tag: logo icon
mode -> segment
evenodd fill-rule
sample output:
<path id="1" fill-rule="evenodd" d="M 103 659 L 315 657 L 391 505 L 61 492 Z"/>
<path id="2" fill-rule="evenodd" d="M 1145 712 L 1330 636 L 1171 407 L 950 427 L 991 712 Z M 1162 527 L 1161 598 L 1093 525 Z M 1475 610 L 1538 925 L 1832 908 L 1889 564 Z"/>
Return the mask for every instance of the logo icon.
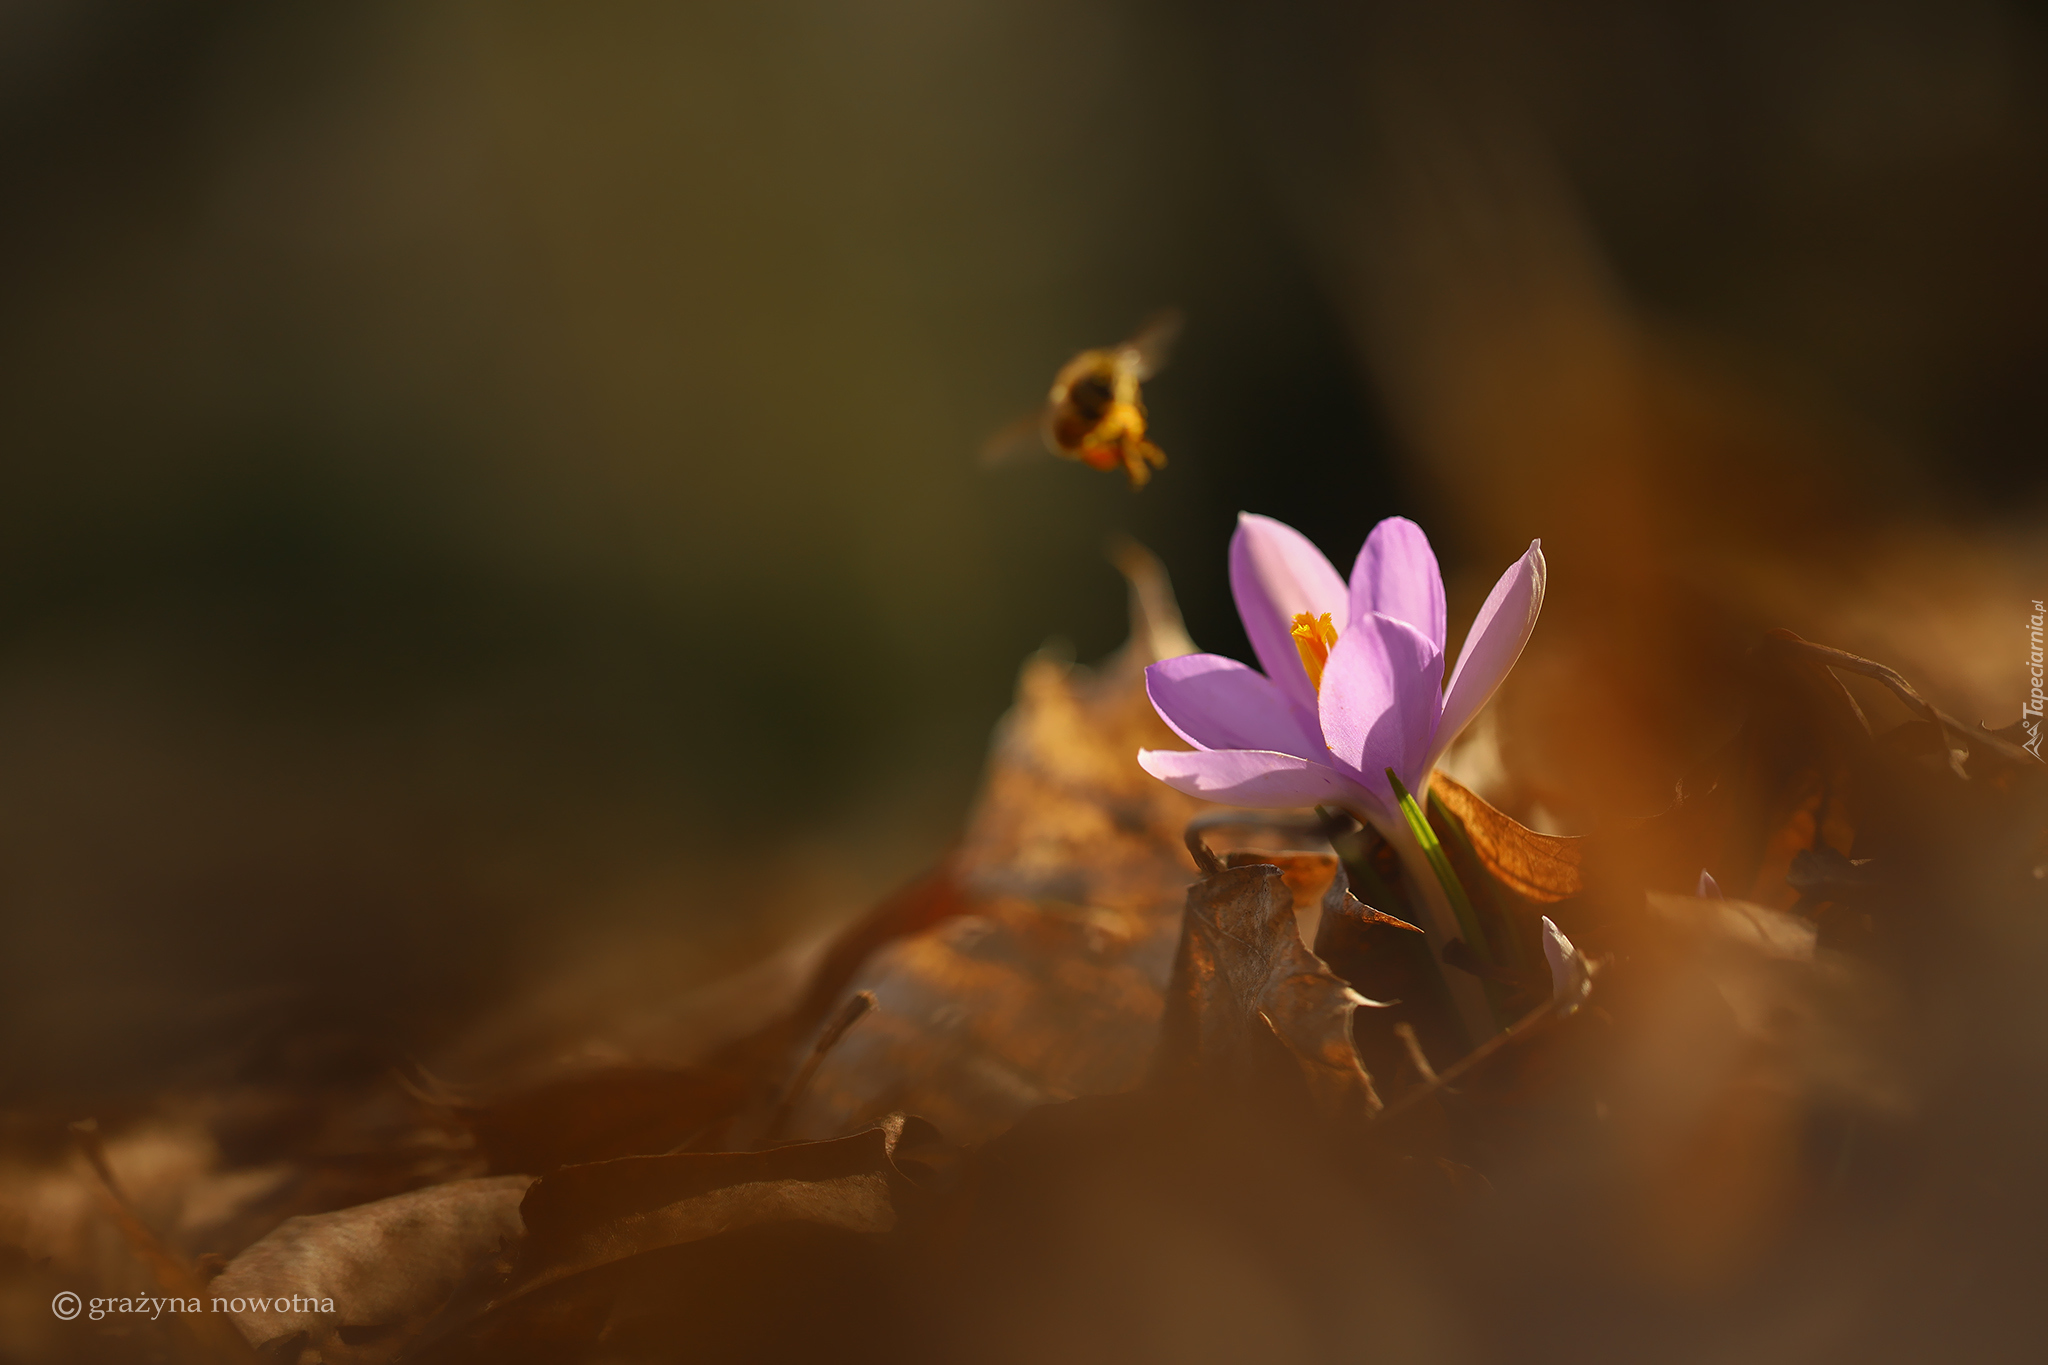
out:
<path id="1" fill-rule="evenodd" d="M 51 1305 L 53 1315 L 62 1320 L 72 1320 L 78 1316 L 82 1308 L 82 1303 L 79 1295 L 67 1289 L 58 1293 L 53 1299 Z"/>

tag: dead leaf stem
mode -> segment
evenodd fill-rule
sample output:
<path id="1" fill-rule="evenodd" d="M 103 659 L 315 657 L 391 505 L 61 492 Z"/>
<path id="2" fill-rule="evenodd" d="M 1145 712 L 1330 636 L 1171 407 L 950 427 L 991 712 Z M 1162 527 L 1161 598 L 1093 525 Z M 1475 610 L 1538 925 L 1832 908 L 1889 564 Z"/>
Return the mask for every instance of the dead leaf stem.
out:
<path id="1" fill-rule="evenodd" d="M 765 1139 L 772 1139 L 780 1133 L 796 1102 L 807 1088 L 824 1058 L 843 1039 L 847 1032 L 876 1006 L 876 996 L 872 991 L 862 990 L 849 997 L 823 1029 L 813 1047 L 781 1098 L 763 1135 Z"/>

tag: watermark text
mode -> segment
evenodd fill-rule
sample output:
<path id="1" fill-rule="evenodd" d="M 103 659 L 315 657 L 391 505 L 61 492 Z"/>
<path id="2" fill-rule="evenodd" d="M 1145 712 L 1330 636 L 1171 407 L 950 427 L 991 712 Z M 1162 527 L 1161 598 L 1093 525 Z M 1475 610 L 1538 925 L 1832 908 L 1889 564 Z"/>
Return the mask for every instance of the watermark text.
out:
<path id="1" fill-rule="evenodd" d="M 166 1314 L 233 1313 L 335 1313 L 334 1302 L 330 1297 L 295 1295 L 268 1297 L 214 1297 L 209 1304 L 197 1297 L 166 1297 L 144 1296 L 83 1298 L 68 1290 L 59 1292 L 52 1300 L 51 1310 L 58 1319 L 69 1321 L 83 1315 L 96 1322 L 112 1315 L 134 1315 L 156 1320 Z"/>
<path id="2" fill-rule="evenodd" d="M 2023 706 L 2021 725 L 2027 736 L 2023 747 L 2037 759 L 2041 758 L 2043 709 L 2048 709 L 2048 692 L 2044 692 L 2044 620 L 2048 620 L 2048 608 L 2042 600 L 2033 600 L 2033 611 L 2029 619 L 2029 643 L 2028 664 L 2031 681 L 2029 696 Z"/>

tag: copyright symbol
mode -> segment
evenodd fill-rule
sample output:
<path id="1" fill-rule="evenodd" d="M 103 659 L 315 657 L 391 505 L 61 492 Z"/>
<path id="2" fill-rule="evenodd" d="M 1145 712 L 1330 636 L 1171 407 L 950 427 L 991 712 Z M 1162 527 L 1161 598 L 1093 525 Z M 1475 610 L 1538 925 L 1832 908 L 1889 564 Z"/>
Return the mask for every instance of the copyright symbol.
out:
<path id="1" fill-rule="evenodd" d="M 74 1291 L 60 1291 L 53 1299 L 51 1305 L 53 1314 L 58 1318 L 64 1320 L 74 1320 L 81 1312 L 82 1304 L 80 1297 Z"/>

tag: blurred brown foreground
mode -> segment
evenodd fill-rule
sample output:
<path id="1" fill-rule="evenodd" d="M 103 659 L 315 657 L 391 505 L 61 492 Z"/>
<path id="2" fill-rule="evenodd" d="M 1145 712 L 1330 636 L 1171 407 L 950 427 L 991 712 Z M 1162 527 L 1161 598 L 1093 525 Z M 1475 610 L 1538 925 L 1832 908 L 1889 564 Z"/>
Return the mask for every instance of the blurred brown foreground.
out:
<path id="1" fill-rule="evenodd" d="M 1958 724 L 1885 669 L 1779 632 L 1757 642 L 1727 703 L 1740 722 L 1662 813 L 1566 840 L 1532 832 L 1453 780 L 1439 777 L 1432 815 L 1480 909 L 1489 995 L 1506 1031 L 1470 1048 L 1421 939 L 1398 863 L 1368 832 L 1301 818 L 1198 810 L 1127 762 L 1137 744 L 1167 742 L 1140 689 L 1142 665 L 1188 646 L 1157 565 L 1135 557 L 1132 643 L 1093 673 L 1045 656 L 1028 662 L 965 837 L 939 867 L 830 939 L 699 993 L 680 1011 L 702 1042 L 683 1064 L 578 1065 L 457 1086 L 424 1069 L 321 1088 L 261 1081 L 178 1090 L 8 1171 L 7 1349 L 42 1360 L 506 1361 L 764 1359 L 1560 1360 L 2017 1358 L 2033 1330 L 2029 1294 L 2044 1060 L 2032 986 L 2043 963 L 2048 772 L 2016 744 Z M 1545 966 L 1537 921 L 1548 914 L 1579 950 L 1571 982 Z M 1872 719 L 1838 679 L 1886 678 L 1897 715 Z M 68 1289 L 98 1318 L 53 1314 Z"/>

